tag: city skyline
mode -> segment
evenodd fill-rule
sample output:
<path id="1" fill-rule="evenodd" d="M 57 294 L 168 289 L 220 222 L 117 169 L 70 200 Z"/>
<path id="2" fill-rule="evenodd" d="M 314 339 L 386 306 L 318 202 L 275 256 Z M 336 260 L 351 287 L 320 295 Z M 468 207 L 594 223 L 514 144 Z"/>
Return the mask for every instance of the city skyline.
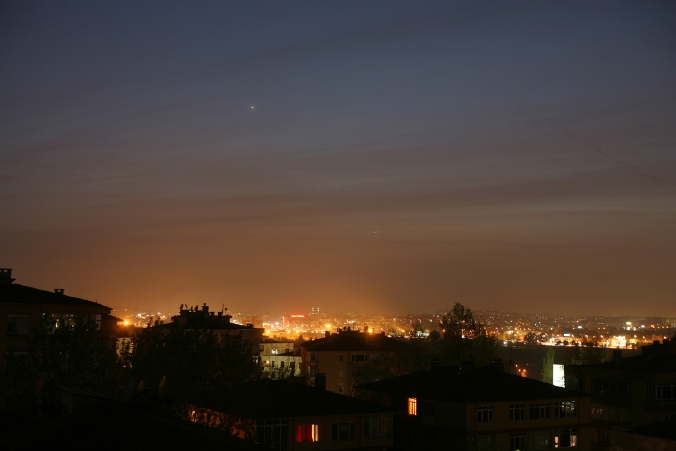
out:
<path id="1" fill-rule="evenodd" d="M 67 294 L 109 305 L 142 306 L 165 310 L 183 304 L 225 306 L 237 309 L 307 311 L 318 304 L 334 311 L 386 311 L 395 313 L 447 310 L 457 301 L 476 310 L 619 316 L 676 317 L 676 29 L 676 4 L 664 2 L 386 2 L 271 2 L 172 4 L 151 1 L 108 4 L 7 2 L 0 6 L 0 212 L 0 267 L 13 268 L 16 283 L 43 289 L 65 288 Z"/>

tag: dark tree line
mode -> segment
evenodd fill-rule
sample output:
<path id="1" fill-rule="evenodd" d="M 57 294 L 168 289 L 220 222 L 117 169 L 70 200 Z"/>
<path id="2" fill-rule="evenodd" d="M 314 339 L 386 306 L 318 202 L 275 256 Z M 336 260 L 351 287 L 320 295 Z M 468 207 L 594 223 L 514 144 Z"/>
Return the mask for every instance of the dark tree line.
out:
<path id="1" fill-rule="evenodd" d="M 472 362 L 477 366 L 484 366 L 497 356 L 497 341 L 495 337 L 488 334 L 484 326 L 475 320 L 472 310 L 457 302 L 453 307 L 440 321 L 441 332 L 432 331 L 428 337 L 421 337 L 414 333 L 407 343 L 407 349 L 396 352 L 379 352 L 368 362 L 353 364 L 353 381 L 356 385 L 420 371 L 432 360 L 436 360 L 443 365 L 460 365 L 464 362 Z"/>
<path id="2" fill-rule="evenodd" d="M 239 336 L 219 335 L 210 330 L 185 330 L 178 328 L 147 327 L 133 337 L 122 352 L 122 361 L 135 381 L 143 380 L 146 388 L 159 388 L 160 382 L 164 379 L 165 383 L 162 389 L 165 395 L 173 399 L 186 400 L 215 391 L 223 391 L 260 375 L 260 368 L 244 347 Z"/>
<path id="3" fill-rule="evenodd" d="M 52 402 L 55 387 L 60 386 L 89 390 L 117 399 L 122 399 L 129 395 L 129 387 L 137 388 L 139 383 L 146 388 L 159 389 L 161 380 L 166 398 L 181 401 L 211 391 L 224 389 L 258 376 L 258 366 L 242 345 L 239 337 L 220 337 L 211 331 L 187 331 L 177 328 L 149 327 L 130 337 L 119 354 L 116 349 L 116 339 L 99 329 L 96 323 L 82 314 L 69 323 L 59 323 L 47 313 L 41 320 L 40 327 L 32 337 L 27 355 L 8 355 L 0 374 L 0 411 L 6 412 L 30 409 Z"/>

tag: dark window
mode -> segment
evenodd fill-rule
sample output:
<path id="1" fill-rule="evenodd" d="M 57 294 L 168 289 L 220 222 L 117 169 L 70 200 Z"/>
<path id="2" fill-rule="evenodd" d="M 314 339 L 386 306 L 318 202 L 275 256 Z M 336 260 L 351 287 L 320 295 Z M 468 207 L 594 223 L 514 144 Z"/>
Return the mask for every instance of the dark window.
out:
<path id="1" fill-rule="evenodd" d="M 494 406 L 477 406 L 477 422 L 482 423 L 492 423 L 494 419 Z"/>
<path id="2" fill-rule="evenodd" d="M 356 439 L 356 423 L 351 422 L 349 423 L 334 423 L 332 426 L 332 440 L 349 440 Z"/>
<path id="3" fill-rule="evenodd" d="M 528 451 L 546 450 L 551 449 L 551 435 L 550 431 L 534 431 L 529 434 L 529 446 Z"/>
<path id="4" fill-rule="evenodd" d="M 510 451 L 526 451 L 526 434 L 510 434 Z"/>
<path id="5" fill-rule="evenodd" d="M 368 437 L 383 436 L 388 435 L 387 424 L 386 420 L 378 415 L 366 415 L 364 422 L 364 436 Z"/>
<path id="6" fill-rule="evenodd" d="M 676 383 L 649 383 L 646 387 L 646 398 L 650 399 L 654 399 L 660 402 L 676 402 Z"/>
<path id="7" fill-rule="evenodd" d="M 536 403 L 534 404 L 530 404 L 530 420 L 534 420 L 545 419 L 551 418 L 551 408 L 549 403 Z"/>
<path id="8" fill-rule="evenodd" d="M 509 405 L 509 409 L 510 421 L 525 421 L 525 410 L 526 412 L 525 404 L 512 404 L 514 405 Z"/>
<path id="9" fill-rule="evenodd" d="M 279 451 L 286 451 L 288 448 L 288 420 L 284 419 L 271 419 L 269 420 L 260 420 L 256 422 L 256 442 L 259 443 L 265 444 L 265 449 L 269 449 Z"/>
<path id="10" fill-rule="evenodd" d="M 576 390 L 580 389 L 579 379 L 577 376 L 571 375 L 573 376 L 565 376 L 565 388 Z"/>
<path id="11" fill-rule="evenodd" d="M 340 362 L 344 361 L 344 356 L 343 354 L 339 354 L 338 357 L 338 361 Z"/>
<path id="12" fill-rule="evenodd" d="M 369 360 L 369 356 L 365 354 L 353 354 L 351 357 L 351 361 L 354 362 L 364 362 Z"/>
<path id="13" fill-rule="evenodd" d="M 7 315 L 6 332 L 7 335 L 29 335 L 29 319 L 28 315 L 14 314 Z"/>

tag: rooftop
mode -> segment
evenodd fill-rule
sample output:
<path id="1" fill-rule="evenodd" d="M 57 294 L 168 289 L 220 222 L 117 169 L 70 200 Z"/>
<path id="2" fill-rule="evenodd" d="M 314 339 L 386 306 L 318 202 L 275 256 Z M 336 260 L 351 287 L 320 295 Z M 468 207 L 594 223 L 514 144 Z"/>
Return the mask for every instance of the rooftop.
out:
<path id="1" fill-rule="evenodd" d="M 355 387 L 356 390 L 390 394 L 397 396 L 465 403 L 476 402 L 496 402 L 575 398 L 586 396 L 576 391 L 566 389 L 532 379 L 506 373 L 502 369 L 489 366 L 476 369 L 469 365 L 465 367 L 450 366 L 418 372 L 365 384 Z"/>
<path id="2" fill-rule="evenodd" d="M 587 367 L 609 369 L 627 370 L 646 373 L 676 373 L 676 339 L 671 339 L 664 339 L 663 343 L 656 342 L 651 345 L 642 347 L 640 355 L 622 358 L 616 357 L 614 360 L 594 365 L 581 365 Z"/>
<path id="3" fill-rule="evenodd" d="M 341 331 L 319 339 L 305 342 L 300 345 L 310 352 L 323 351 L 381 351 L 390 352 L 406 350 L 408 348 L 407 343 L 388 337 L 383 334 L 374 334 L 365 332 L 351 331 Z"/>
<path id="4" fill-rule="evenodd" d="M 305 385 L 304 380 L 278 380 L 262 379 L 244 384 L 229 394 L 218 395 L 208 394 L 194 403 L 200 406 L 225 413 L 237 414 L 249 419 L 282 418 L 293 418 L 315 416 L 359 414 L 367 414 L 393 411 L 388 408 L 347 396 L 330 392 Z"/>
<path id="5" fill-rule="evenodd" d="M 110 308 L 98 303 L 75 297 L 64 294 L 63 290 L 53 291 L 48 291 L 13 283 L 0 284 L 0 303 L 42 304 L 43 305 L 70 305 L 93 306 L 101 307 L 110 310 Z"/>

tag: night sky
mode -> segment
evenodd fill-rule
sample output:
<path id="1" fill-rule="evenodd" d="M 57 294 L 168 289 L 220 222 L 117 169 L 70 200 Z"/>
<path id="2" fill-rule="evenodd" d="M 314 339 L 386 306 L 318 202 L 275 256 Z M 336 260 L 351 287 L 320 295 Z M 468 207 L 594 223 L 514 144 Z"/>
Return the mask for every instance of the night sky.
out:
<path id="1" fill-rule="evenodd" d="M 224 305 L 235 311 L 307 311 L 312 305 L 331 312 L 434 312 L 460 302 L 474 309 L 581 314 L 676 316 L 676 5 L 673 1 L 231 2 L 52 2 L 2 1 L 0 13 L 0 267 L 12 267 L 18 283 L 45 289 L 66 288 L 66 293 L 114 306 L 144 307 L 175 311 L 181 303 Z"/>

